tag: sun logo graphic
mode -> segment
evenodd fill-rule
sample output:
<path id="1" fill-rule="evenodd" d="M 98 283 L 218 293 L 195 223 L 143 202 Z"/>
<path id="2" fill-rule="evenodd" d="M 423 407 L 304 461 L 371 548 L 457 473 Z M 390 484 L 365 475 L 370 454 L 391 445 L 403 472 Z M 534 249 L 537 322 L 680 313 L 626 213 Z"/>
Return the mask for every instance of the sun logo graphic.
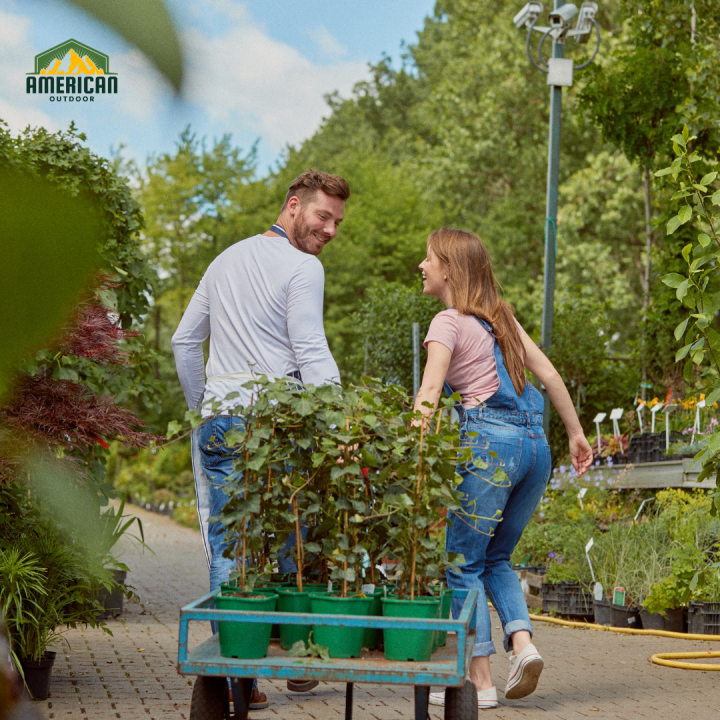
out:
<path id="1" fill-rule="evenodd" d="M 26 93 L 31 94 L 47 94 L 50 101 L 94 102 L 96 95 L 116 94 L 118 86 L 117 74 L 109 72 L 109 57 L 103 53 L 75 40 L 71 39 L 35 56 L 35 71 L 26 75 Z"/>

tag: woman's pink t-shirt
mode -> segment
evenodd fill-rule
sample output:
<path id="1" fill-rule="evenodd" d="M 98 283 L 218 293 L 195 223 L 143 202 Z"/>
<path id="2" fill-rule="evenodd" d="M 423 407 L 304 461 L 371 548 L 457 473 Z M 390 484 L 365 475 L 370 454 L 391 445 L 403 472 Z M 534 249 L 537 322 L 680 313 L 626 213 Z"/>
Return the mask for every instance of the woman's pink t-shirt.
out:
<path id="1" fill-rule="evenodd" d="M 424 342 L 425 349 L 429 342 L 438 342 L 449 348 L 452 354 L 446 378 L 453 390 L 461 394 L 463 407 L 470 408 L 492 396 L 499 386 L 493 350 L 494 338 L 472 315 L 460 315 L 456 309 L 447 309 L 437 314 L 433 319 Z"/>

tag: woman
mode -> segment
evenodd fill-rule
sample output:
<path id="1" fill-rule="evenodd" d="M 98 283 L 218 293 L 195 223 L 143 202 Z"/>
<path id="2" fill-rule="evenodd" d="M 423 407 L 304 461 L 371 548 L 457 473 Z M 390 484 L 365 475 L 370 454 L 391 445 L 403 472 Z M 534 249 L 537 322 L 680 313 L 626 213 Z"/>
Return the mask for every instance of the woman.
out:
<path id="1" fill-rule="evenodd" d="M 424 293 L 440 298 L 447 307 L 434 318 L 424 343 L 429 356 L 414 408 L 429 417 L 434 412 L 445 382 L 463 397 L 459 406 L 461 442 L 472 447 L 473 457 L 488 465 L 486 470 L 471 464 L 458 468 L 466 512 L 477 517 L 472 521 L 451 515 L 452 527 L 447 526 L 447 550 L 465 556 L 462 573 L 447 571 L 449 587 L 479 589 L 475 646 L 469 674 L 478 691 L 478 708 L 497 707 L 497 694 L 491 678 L 489 655 L 496 653 L 491 637 L 491 620 L 485 597 L 487 593 L 503 624 L 505 651 L 513 650 L 505 696 L 510 699 L 525 697 L 535 690 L 544 662 L 532 643 L 532 629 L 523 592 L 509 558 L 543 495 L 551 470 L 550 450 L 542 426 L 543 399 L 539 391 L 526 381 L 525 367 L 542 382 L 568 431 L 571 459 L 579 475 L 592 464 L 592 450 L 585 437 L 569 395 L 557 371 L 514 319 L 512 307 L 499 296 L 488 253 L 479 236 L 461 230 L 441 229 L 429 234 L 426 259 L 419 266 L 423 273 Z M 430 703 L 444 705 L 444 693 L 432 693 Z M 505 481 L 493 477 L 498 465 L 507 473 Z M 453 617 L 459 615 L 460 601 L 453 601 Z"/>

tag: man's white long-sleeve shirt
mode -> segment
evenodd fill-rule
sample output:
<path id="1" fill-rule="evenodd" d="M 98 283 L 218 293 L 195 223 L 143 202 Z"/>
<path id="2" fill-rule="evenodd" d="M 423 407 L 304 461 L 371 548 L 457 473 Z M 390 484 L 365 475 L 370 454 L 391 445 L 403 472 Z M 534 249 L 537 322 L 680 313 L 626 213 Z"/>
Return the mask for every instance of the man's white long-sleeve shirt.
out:
<path id="1" fill-rule="evenodd" d="M 235 391 L 239 397 L 226 405 L 248 405 L 251 401 L 251 391 L 235 380 L 211 380 L 205 385 L 202 344 L 210 335 L 209 357 L 206 369 L 208 379 L 221 375 L 240 372 L 260 374 L 285 375 L 299 370 L 304 383 L 319 385 L 340 381 L 339 372 L 328 346 L 323 324 L 324 270 L 318 258 L 295 249 L 286 238 L 257 235 L 239 242 L 224 251 L 210 265 L 192 298 L 172 339 L 177 371 L 189 408 L 196 409 Z M 203 415 L 209 415 L 211 410 L 204 408 Z"/>

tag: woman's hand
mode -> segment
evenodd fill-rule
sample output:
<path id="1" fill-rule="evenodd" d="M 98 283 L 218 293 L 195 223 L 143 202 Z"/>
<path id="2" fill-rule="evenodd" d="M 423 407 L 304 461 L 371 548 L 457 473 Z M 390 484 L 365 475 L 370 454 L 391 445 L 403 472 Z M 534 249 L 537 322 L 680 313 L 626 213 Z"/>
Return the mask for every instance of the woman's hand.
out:
<path id="1" fill-rule="evenodd" d="M 583 474 L 591 467 L 593 459 L 593 451 L 583 432 L 570 436 L 569 446 L 572 464 L 580 477 Z"/>

